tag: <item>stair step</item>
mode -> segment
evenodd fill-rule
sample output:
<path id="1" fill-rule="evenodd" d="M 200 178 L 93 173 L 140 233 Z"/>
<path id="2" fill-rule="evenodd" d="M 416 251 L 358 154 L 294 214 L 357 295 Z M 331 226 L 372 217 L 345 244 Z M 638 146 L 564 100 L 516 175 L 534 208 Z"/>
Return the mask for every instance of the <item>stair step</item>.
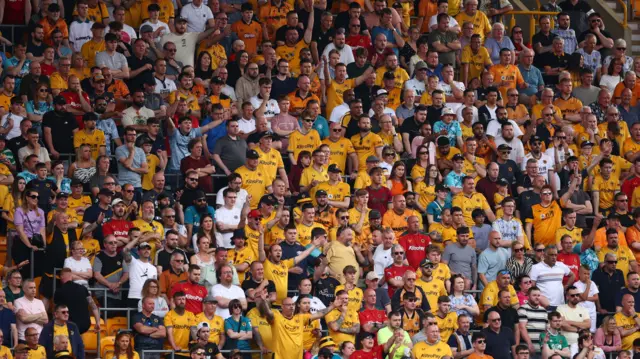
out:
<path id="1" fill-rule="evenodd" d="M 640 30 L 639 24 L 636 22 L 629 22 L 628 25 L 631 30 Z"/>
<path id="2" fill-rule="evenodd" d="M 640 34 L 635 34 L 635 33 L 631 35 L 632 40 L 635 41 L 640 41 Z"/>
<path id="3" fill-rule="evenodd" d="M 606 6 L 614 10 L 616 10 L 618 5 L 617 1 L 605 1 Z"/>
<path id="4" fill-rule="evenodd" d="M 640 53 L 640 45 L 632 45 L 632 52 L 635 53 Z"/>

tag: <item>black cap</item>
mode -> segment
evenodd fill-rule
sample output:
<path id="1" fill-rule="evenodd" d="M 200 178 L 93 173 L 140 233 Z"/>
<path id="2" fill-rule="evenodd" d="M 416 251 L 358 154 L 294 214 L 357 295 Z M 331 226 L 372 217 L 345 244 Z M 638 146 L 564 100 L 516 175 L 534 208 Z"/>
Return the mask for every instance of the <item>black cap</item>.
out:
<path id="1" fill-rule="evenodd" d="M 393 72 L 389 71 L 388 71 L 384 73 L 383 78 L 385 80 L 389 80 L 394 79 L 395 81 L 395 76 Z"/>
<path id="2" fill-rule="evenodd" d="M 532 136 L 531 138 L 530 136 L 529 142 L 530 144 L 536 142 L 542 142 L 541 138 L 538 136 Z"/>
<path id="3" fill-rule="evenodd" d="M 324 197 L 328 196 L 327 192 L 324 190 L 318 190 L 317 192 L 316 190 L 315 197 L 317 198 L 322 196 Z"/>
<path id="4" fill-rule="evenodd" d="M 275 134 L 271 131 L 265 131 L 260 134 L 260 139 L 268 137 L 273 139 L 274 135 Z"/>
<path id="5" fill-rule="evenodd" d="M 101 188 L 98 194 L 99 195 L 113 196 L 114 194 L 113 192 L 105 188 Z"/>
<path id="6" fill-rule="evenodd" d="M 269 205 L 275 206 L 278 202 L 276 198 L 272 194 L 269 194 L 262 196 L 259 202 L 259 203 L 263 203 Z"/>
<path id="7" fill-rule="evenodd" d="M 246 2 L 241 5 L 241 12 L 248 11 L 252 11 L 254 10 L 252 4 L 248 2 Z"/>
<path id="8" fill-rule="evenodd" d="M 67 103 L 66 99 L 62 96 L 60 95 L 58 95 L 53 98 L 53 104 L 56 105 L 66 105 Z M 54 5 L 56 4 L 51 4 Z"/>
<path id="9" fill-rule="evenodd" d="M 584 141 L 581 145 L 580 147 L 582 148 L 590 146 L 593 147 L 594 145 L 594 143 L 590 141 Z"/>
<path id="10" fill-rule="evenodd" d="M 512 150 L 512 146 L 511 148 L 510 146 L 506 144 L 502 144 L 497 147 L 498 151 L 511 150 Z"/>
<path id="11" fill-rule="evenodd" d="M 374 338 L 374 334 L 369 332 L 363 331 L 360 335 L 360 340 L 362 340 L 370 338 Z"/>
<path id="12" fill-rule="evenodd" d="M 181 16 L 177 16 L 175 19 L 175 23 L 184 22 L 188 22 L 188 19 L 186 18 Z"/>
<path id="13" fill-rule="evenodd" d="M 619 220 L 619 218 L 620 218 L 618 214 L 612 211 L 608 214 L 607 219 L 612 219 Z"/>
<path id="14" fill-rule="evenodd" d="M 340 173 L 342 172 L 338 166 L 337 164 L 330 164 L 328 168 L 328 172 L 336 173 Z"/>
<path id="15" fill-rule="evenodd" d="M 503 186 L 508 186 L 509 184 L 509 182 L 504 178 L 500 178 L 497 182 L 498 185 Z"/>
<path id="16" fill-rule="evenodd" d="M 222 78 L 218 76 L 214 76 L 211 80 L 211 83 L 216 84 L 223 84 L 225 83 L 223 79 Z"/>
<path id="17" fill-rule="evenodd" d="M 60 10 L 60 6 L 56 3 L 52 3 L 47 7 L 48 12 L 59 12 Z"/>
<path id="18" fill-rule="evenodd" d="M 234 230 L 232 235 L 231 239 L 237 238 L 241 238 L 245 239 L 246 238 L 244 229 L 242 228 Z"/>
<path id="19" fill-rule="evenodd" d="M 453 161 L 464 160 L 464 156 L 463 155 L 458 153 L 459 154 L 455 154 L 452 158 Z"/>
<path id="20" fill-rule="evenodd" d="M 83 185 L 83 182 L 76 178 L 73 178 L 71 181 L 71 182 L 70 186 L 73 187 L 79 185 Z"/>
<path id="21" fill-rule="evenodd" d="M 150 73 L 149 73 L 142 76 L 142 83 L 145 84 L 152 86 L 156 86 L 156 82 L 154 76 Z"/>
<path id="22" fill-rule="evenodd" d="M 297 198 L 296 203 L 299 204 L 310 202 L 311 202 L 311 199 L 308 193 L 309 192 L 303 192 L 299 194 Z"/>
<path id="23" fill-rule="evenodd" d="M 436 142 L 437 146 L 441 147 L 445 146 L 450 145 L 450 142 L 448 137 L 446 136 L 439 136 L 436 140 Z"/>
<path id="24" fill-rule="evenodd" d="M 380 211 L 374 209 L 369 212 L 369 219 L 378 219 L 382 218 Z"/>
<path id="25" fill-rule="evenodd" d="M 448 192 L 450 192 L 450 188 L 449 188 L 445 185 L 441 183 L 437 184 L 436 184 L 435 188 L 435 192 L 443 191 Z"/>
<path id="26" fill-rule="evenodd" d="M 139 34 L 153 32 L 153 28 L 150 25 L 146 24 L 142 26 L 141 25 L 139 32 L 141 33 Z M 154 5 L 158 5 L 156 4 L 151 4 Z"/>
<path id="27" fill-rule="evenodd" d="M 259 159 L 260 157 L 260 156 L 256 150 L 248 150 L 246 153 L 246 158 L 249 159 Z"/>
<path id="28" fill-rule="evenodd" d="M 140 146 L 148 144 L 151 144 L 151 146 L 154 142 L 150 137 L 146 136 L 141 136 L 139 142 L 138 140 L 138 145 Z"/>
<path id="29" fill-rule="evenodd" d="M 68 198 L 69 196 L 69 194 L 65 192 L 61 192 L 56 194 L 56 199 L 61 198 Z"/>
<path id="30" fill-rule="evenodd" d="M 152 4 L 148 5 L 147 9 L 149 12 L 152 11 L 159 11 L 161 10 L 159 5 L 155 3 L 150 3 Z"/>

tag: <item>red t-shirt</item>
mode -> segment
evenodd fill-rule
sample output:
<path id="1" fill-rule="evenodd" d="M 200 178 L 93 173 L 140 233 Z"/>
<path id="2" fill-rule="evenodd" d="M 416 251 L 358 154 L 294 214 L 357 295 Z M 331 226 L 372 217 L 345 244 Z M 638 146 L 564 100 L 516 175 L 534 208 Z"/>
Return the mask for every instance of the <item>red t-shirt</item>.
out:
<path id="1" fill-rule="evenodd" d="M 402 280 L 403 274 L 408 270 L 413 270 L 411 267 L 403 265 L 399 266 L 392 265 L 384 269 L 385 280 L 388 282 L 388 289 L 389 297 L 393 297 L 394 292 L 397 288 L 392 287 L 389 283 L 389 280 L 394 279 L 398 280 Z"/>
<path id="2" fill-rule="evenodd" d="M 404 249 L 406 253 L 406 257 L 409 264 L 416 271 L 419 267 L 420 263 L 426 256 L 426 248 L 430 245 L 431 241 L 429 236 L 423 233 L 418 232 L 414 234 L 408 234 L 404 235 L 399 238 L 398 242 Z"/>
<path id="3" fill-rule="evenodd" d="M 3 25 L 25 25 L 25 12 L 26 0 L 10 0 L 5 2 L 4 14 Z M 3 35 L 7 38 L 9 38 L 9 32 Z"/>
<path id="4" fill-rule="evenodd" d="M 626 194 L 629 199 L 628 202 L 628 210 L 633 211 L 631 198 L 633 197 L 633 192 L 636 187 L 640 186 L 640 177 L 635 176 L 631 178 L 624 181 L 621 187 L 621 191 L 625 194 Z"/>
<path id="5" fill-rule="evenodd" d="M 56 67 L 52 65 L 44 64 L 46 63 L 41 63 L 41 73 L 42 75 L 51 76 L 51 74 L 57 71 Z"/>
<path id="6" fill-rule="evenodd" d="M 383 186 L 378 189 L 374 189 L 369 186 L 366 189 L 369 194 L 368 207 L 373 210 L 378 210 L 383 217 L 388 208 L 388 204 L 392 201 L 392 197 L 391 193 L 389 189 Z"/>
<path id="7" fill-rule="evenodd" d="M 67 90 L 59 93 L 64 97 L 67 102 L 67 107 L 83 112 L 78 93 Z M 82 115 L 76 115 L 76 120 L 78 124 L 80 130 L 83 129 L 84 124 Z M 90 100 L 86 92 L 82 92 L 86 102 L 90 104 Z"/>
<path id="8" fill-rule="evenodd" d="M 134 227 L 133 223 L 129 221 L 125 220 L 120 220 L 112 219 L 106 223 L 102 227 L 103 234 L 106 238 L 107 235 L 113 235 L 117 237 L 128 237 L 128 233 L 130 229 Z"/>
<path id="9" fill-rule="evenodd" d="M 181 291 L 186 294 L 186 301 L 185 310 L 192 312 L 195 316 L 203 311 L 202 306 L 204 298 L 207 296 L 207 289 L 203 286 L 197 283 L 192 283 L 188 280 L 179 282 L 173 285 L 171 289 L 170 298 L 172 298 L 175 292 Z"/>
<path id="10" fill-rule="evenodd" d="M 356 56 L 355 51 L 356 53 L 357 48 L 363 47 L 364 48 L 368 50 L 369 50 L 372 45 L 371 40 L 369 36 L 359 35 L 350 35 L 352 36 L 348 36 L 345 40 L 346 44 L 347 44 L 352 47 L 354 57 Z"/>
<path id="11" fill-rule="evenodd" d="M 573 253 L 567 254 L 560 252 L 557 256 L 557 260 L 565 264 L 573 273 L 576 279 L 578 278 L 579 268 L 581 263 L 578 255 Z M 563 283 L 566 284 L 568 279 L 566 275 L 563 279 Z"/>
<path id="12" fill-rule="evenodd" d="M 366 352 L 363 350 L 358 350 L 352 353 L 352 354 L 349 359 L 382 359 L 383 357 L 383 347 L 379 345 L 375 345 L 370 352 Z"/>

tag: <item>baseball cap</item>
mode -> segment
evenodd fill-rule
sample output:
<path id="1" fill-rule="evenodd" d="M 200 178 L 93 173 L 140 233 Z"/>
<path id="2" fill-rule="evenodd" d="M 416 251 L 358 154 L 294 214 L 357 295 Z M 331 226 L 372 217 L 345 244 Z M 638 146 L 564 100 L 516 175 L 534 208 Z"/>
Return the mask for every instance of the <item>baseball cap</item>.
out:
<path id="1" fill-rule="evenodd" d="M 261 219 L 263 217 L 259 210 L 255 209 L 249 212 L 247 216 L 249 218 L 259 218 Z"/>
<path id="2" fill-rule="evenodd" d="M 201 329 L 205 328 L 209 328 L 209 323 L 205 322 L 201 322 L 197 324 L 197 331 L 198 333 Z"/>
<path id="3" fill-rule="evenodd" d="M 273 139 L 274 133 L 271 131 L 264 131 L 266 132 L 262 132 L 260 136 L 260 139 L 264 138 L 269 137 Z"/>
<path id="4" fill-rule="evenodd" d="M 458 153 L 459 154 L 455 154 L 452 159 L 453 161 L 464 160 L 464 156 L 463 155 Z"/>
<path id="5" fill-rule="evenodd" d="M 67 103 L 66 99 L 63 96 L 59 95 L 53 98 L 53 104 L 56 105 L 66 105 Z M 56 4 L 51 4 L 54 5 Z"/>
<path id="6" fill-rule="evenodd" d="M 216 303 L 216 305 L 218 301 L 217 300 L 214 296 L 208 295 L 203 299 L 203 303 L 208 303 L 208 302 L 212 303 Z"/>
<path id="7" fill-rule="evenodd" d="M 330 164 L 328 168 L 328 172 L 336 173 L 340 173 L 342 172 L 338 166 L 336 165 L 338 164 Z"/>
<path id="8" fill-rule="evenodd" d="M 69 194 L 66 192 L 59 192 L 61 193 L 57 193 L 55 197 L 56 199 L 61 198 L 68 198 Z"/>
<path id="9" fill-rule="evenodd" d="M 580 147 L 582 148 L 591 146 L 592 148 L 594 145 L 594 143 L 590 141 L 584 141 L 581 145 Z"/>
<path id="10" fill-rule="evenodd" d="M 320 197 L 324 197 L 328 196 L 327 192 L 324 190 L 318 190 L 317 192 L 316 190 L 315 196 L 316 198 Z"/>
<path id="11" fill-rule="evenodd" d="M 441 183 L 440 183 L 435 186 L 435 192 L 445 191 L 446 192 L 450 192 L 450 188 L 449 188 L 445 185 Z"/>
<path id="12" fill-rule="evenodd" d="M 231 239 L 238 238 L 245 238 L 245 232 L 243 228 L 238 229 L 234 230 L 232 235 Z"/>
<path id="13" fill-rule="evenodd" d="M 98 74 L 94 75 L 92 79 L 94 81 L 92 82 L 105 81 L 105 79 L 103 75 L 101 74 Z"/>
<path id="14" fill-rule="evenodd" d="M 184 17 L 180 16 L 179 16 L 175 18 L 175 23 L 182 22 L 188 22 L 188 19 Z"/>
<path id="15" fill-rule="evenodd" d="M 536 142 L 540 142 L 542 141 L 540 137 L 538 136 L 532 136 L 529 140 L 529 142 L 530 144 Z"/>
<path id="16" fill-rule="evenodd" d="M 255 150 L 248 150 L 246 153 L 246 158 L 249 159 L 259 159 L 260 157 L 257 151 Z"/>
<path id="17" fill-rule="evenodd" d="M 275 206 L 278 202 L 275 197 L 271 194 L 267 194 L 267 195 L 262 196 L 259 202 L 259 203 L 263 203 L 267 205 L 270 205 Z"/>
<path id="18" fill-rule="evenodd" d="M 428 68 L 427 63 L 423 61 L 418 61 L 415 66 L 415 70 L 413 71 L 417 71 L 426 68 Z"/>
<path id="19" fill-rule="evenodd" d="M 434 264 L 429 260 L 431 259 L 425 258 L 423 259 L 422 259 L 420 263 L 420 267 L 424 267 L 429 266 Z"/>
<path id="20" fill-rule="evenodd" d="M 388 91 L 384 89 L 380 89 L 376 91 L 375 97 L 381 96 L 388 95 Z"/>
<path id="21" fill-rule="evenodd" d="M 378 280 L 381 278 L 374 272 L 376 271 L 370 271 L 366 276 L 366 280 Z"/>
<path id="22" fill-rule="evenodd" d="M 504 178 L 500 178 L 497 183 L 498 185 L 503 186 L 508 186 L 509 184 L 509 182 Z"/>
<path id="23" fill-rule="evenodd" d="M 150 25 L 146 24 L 140 27 L 140 33 L 144 33 L 153 32 L 153 28 Z M 157 7 L 157 4 L 153 4 L 151 5 L 156 5 Z"/>
<path id="24" fill-rule="evenodd" d="M 118 204 L 120 203 L 124 203 L 123 199 L 119 198 L 117 198 L 112 200 L 111 206 L 114 207 Z"/>
<path id="25" fill-rule="evenodd" d="M 612 219 L 619 220 L 619 218 L 620 218 L 618 214 L 612 211 L 608 214 L 607 219 Z"/>
<path id="26" fill-rule="evenodd" d="M 508 146 L 510 145 L 504 144 L 502 144 L 497 147 L 498 151 L 512 150 L 512 147 Z"/>
<path id="27" fill-rule="evenodd" d="M 214 84 L 224 84 L 224 80 L 220 77 L 218 76 L 216 76 L 212 78 L 211 81 Z"/>
<path id="28" fill-rule="evenodd" d="M 395 80 L 395 76 L 393 72 L 389 71 L 386 71 L 383 76 L 383 80 Z"/>
<path id="29" fill-rule="evenodd" d="M 371 155 L 372 156 L 368 156 L 366 160 L 367 163 L 372 162 L 380 162 L 380 160 L 377 156 Z"/>
<path id="30" fill-rule="evenodd" d="M 113 196 L 114 194 L 113 192 L 105 188 L 101 188 L 98 194 L 99 195 Z"/>
<path id="31" fill-rule="evenodd" d="M 360 340 L 368 339 L 370 338 L 374 338 L 374 334 L 369 332 L 362 332 L 360 335 Z"/>
<path id="32" fill-rule="evenodd" d="M 439 117 L 443 117 L 449 115 L 455 116 L 455 115 L 454 111 L 450 108 L 448 107 L 444 107 L 441 113 L 441 116 Z"/>
<path id="33" fill-rule="evenodd" d="M 301 193 L 300 193 L 296 201 L 297 204 L 301 204 L 311 202 L 312 200 L 309 195 L 308 192 L 303 192 Z"/>
<path id="34" fill-rule="evenodd" d="M 139 244 L 138 247 L 139 248 L 144 248 L 146 247 L 151 248 L 151 245 L 147 242 L 143 242 Z"/>
<path id="35" fill-rule="evenodd" d="M 371 210 L 369 213 L 369 219 L 378 219 L 382 218 L 380 211 L 376 210 Z"/>
<path id="36" fill-rule="evenodd" d="M 336 345 L 332 338 L 329 336 L 324 336 L 326 337 L 322 337 L 319 342 L 319 346 L 320 348 L 324 348 L 329 346 L 333 346 L 335 347 Z"/>

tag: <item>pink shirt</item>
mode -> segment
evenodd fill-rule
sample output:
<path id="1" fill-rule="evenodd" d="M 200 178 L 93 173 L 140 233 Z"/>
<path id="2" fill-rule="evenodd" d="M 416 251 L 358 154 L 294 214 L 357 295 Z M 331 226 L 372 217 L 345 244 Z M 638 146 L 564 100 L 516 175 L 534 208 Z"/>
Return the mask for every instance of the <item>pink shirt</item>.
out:
<path id="1" fill-rule="evenodd" d="M 35 298 L 32 300 L 30 300 L 25 297 L 22 297 L 14 301 L 14 310 L 16 314 L 21 310 L 25 311 L 29 315 L 40 313 L 46 313 L 45 307 L 43 303 L 40 299 Z M 16 318 L 19 340 L 25 340 L 25 330 L 28 328 L 35 328 L 38 332 L 39 335 L 44 327 L 36 323 L 25 324 Z"/>

